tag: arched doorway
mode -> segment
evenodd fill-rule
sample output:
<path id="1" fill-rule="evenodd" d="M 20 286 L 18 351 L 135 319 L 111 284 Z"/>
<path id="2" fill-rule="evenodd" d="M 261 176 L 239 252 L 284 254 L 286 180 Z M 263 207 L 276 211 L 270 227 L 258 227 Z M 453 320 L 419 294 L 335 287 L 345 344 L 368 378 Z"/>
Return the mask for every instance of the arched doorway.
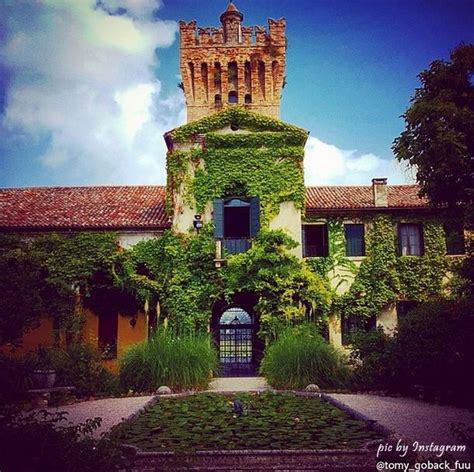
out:
<path id="1" fill-rule="evenodd" d="M 255 347 L 255 321 L 250 313 L 241 307 L 237 306 L 232 306 L 225 309 L 218 318 L 218 322 L 216 328 L 216 339 L 219 351 L 220 375 L 225 376 L 236 376 L 255 375 L 256 370 Z"/>

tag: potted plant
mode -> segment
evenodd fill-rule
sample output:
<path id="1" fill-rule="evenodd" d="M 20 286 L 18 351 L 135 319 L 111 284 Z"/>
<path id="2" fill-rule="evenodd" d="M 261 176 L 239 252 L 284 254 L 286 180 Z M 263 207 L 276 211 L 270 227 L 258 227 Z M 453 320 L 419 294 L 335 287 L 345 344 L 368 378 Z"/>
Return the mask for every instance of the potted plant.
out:
<path id="1" fill-rule="evenodd" d="M 48 389 L 53 388 L 56 380 L 56 372 L 53 367 L 49 356 L 47 351 L 44 347 L 40 347 L 36 353 L 35 368 L 30 375 L 34 390 L 35 389 Z"/>

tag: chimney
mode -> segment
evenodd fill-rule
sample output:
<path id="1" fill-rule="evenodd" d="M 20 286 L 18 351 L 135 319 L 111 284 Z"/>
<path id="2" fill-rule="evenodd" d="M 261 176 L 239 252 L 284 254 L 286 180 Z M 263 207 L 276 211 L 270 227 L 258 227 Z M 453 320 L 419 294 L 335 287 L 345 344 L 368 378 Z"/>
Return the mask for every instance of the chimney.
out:
<path id="1" fill-rule="evenodd" d="M 388 207 L 387 181 L 387 178 L 373 178 L 372 183 L 374 203 L 375 207 Z"/>

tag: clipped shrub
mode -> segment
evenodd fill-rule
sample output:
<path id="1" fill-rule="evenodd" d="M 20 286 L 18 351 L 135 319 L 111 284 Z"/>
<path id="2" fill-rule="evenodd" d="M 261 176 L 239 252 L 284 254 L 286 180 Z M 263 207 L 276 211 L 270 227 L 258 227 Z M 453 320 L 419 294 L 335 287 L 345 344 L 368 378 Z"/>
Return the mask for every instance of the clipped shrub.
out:
<path id="1" fill-rule="evenodd" d="M 101 358 L 97 348 L 89 344 L 79 343 L 73 343 L 64 350 L 57 348 L 48 350 L 47 355 L 50 365 L 56 372 L 58 385 L 76 386 L 76 396 L 101 395 L 116 395 L 120 393 L 120 386 L 118 377 L 101 365 Z"/>
<path id="2" fill-rule="evenodd" d="M 198 334 L 194 335 L 174 336 L 170 330 L 164 329 L 158 329 L 149 339 L 130 347 L 124 354 L 120 363 L 120 381 L 125 388 L 137 391 L 149 391 L 154 390 L 163 385 L 179 390 L 192 388 L 197 389 L 207 387 L 213 373 L 217 368 L 217 353 L 211 342 L 209 335 Z"/>
<path id="3" fill-rule="evenodd" d="M 298 389 L 303 388 L 310 384 L 316 384 L 322 388 L 344 388 L 348 383 L 349 371 L 344 357 L 319 334 L 315 326 L 307 324 L 283 331 L 274 342 L 267 347 L 261 364 L 260 371 L 272 386 L 278 388 Z"/>

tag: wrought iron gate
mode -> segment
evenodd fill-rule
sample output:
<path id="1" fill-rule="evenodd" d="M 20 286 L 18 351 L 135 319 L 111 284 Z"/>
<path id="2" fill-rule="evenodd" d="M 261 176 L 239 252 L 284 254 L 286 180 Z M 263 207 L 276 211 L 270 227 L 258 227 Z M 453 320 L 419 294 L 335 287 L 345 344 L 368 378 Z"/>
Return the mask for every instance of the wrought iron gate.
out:
<path id="1" fill-rule="evenodd" d="M 255 368 L 253 351 L 254 335 L 254 325 L 252 321 L 252 317 L 243 309 L 238 307 L 232 307 L 223 312 L 219 320 L 218 334 L 220 369 L 220 375 L 227 376 L 242 376 L 255 374 Z"/>

